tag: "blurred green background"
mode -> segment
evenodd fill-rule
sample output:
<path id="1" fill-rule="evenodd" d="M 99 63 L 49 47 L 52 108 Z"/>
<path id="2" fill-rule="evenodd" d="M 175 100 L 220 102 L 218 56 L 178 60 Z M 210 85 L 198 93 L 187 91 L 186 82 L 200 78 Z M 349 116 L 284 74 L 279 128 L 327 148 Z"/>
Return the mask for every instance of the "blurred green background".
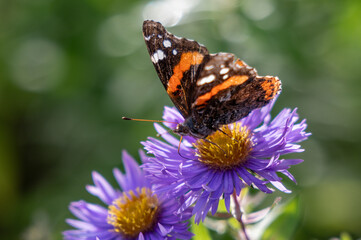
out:
<path id="1" fill-rule="evenodd" d="M 211 52 L 232 52 L 258 70 L 259 74 L 279 76 L 283 83 L 283 91 L 274 109 L 274 114 L 284 107 L 298 107 L 300 116 L 307 119 L 312 136 L 302 144 L 306 151 L 293 157 L 302 158 L 306 161 L 291 170 L 299 184 L 285 183 L 301 200 L 302 214 L 294 239 L 327 239 L 347 230 L 353 237 L 361 237 L 361 160 L 361 0 L 347 0 L 172 0 L 144 1 L 138 0 L 6 0 L 0 2 L 0 239 L 22 239 L 26 240 L 61 239 L 61 231 L 69 228 L 63 220 L 71 216 L 67 208 L 70 201 L 82 199 L 97 203 L 97 199 L 86 193 L 84 186 L 91 183 L 91 171 L 96 170 L 112 181 L 112 167 L 121 167 L 121 150 L 126 149 L 135 156 L 140 147 L 140 141 L 155 135 L 152 124 L 121 121 L 122 116 L 160 120 L 164 105 L 172 105 L 154 70 L 143 41 L 141 30 L 142 21 L 149 18 L 161 21 L 176 35 L 194 39 L 206 45 Z M 280 195 L 277 191 L 271 198 Z"/>

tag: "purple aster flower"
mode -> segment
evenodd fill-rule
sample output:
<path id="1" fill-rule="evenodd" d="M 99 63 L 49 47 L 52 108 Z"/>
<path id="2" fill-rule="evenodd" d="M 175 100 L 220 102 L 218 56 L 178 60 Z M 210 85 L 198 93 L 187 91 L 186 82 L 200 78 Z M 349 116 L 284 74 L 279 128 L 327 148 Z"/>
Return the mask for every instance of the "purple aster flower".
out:
<path id="1" fill-rule="evenodd" d="M 115 240 L 130 239 L 146 240 L 150 239 L 154 240 L 163 239 L 188 239 L 192 237 L 192 233 L 188 232 L 188 224 L 185 220 L 189 219 L 191 215 L 190 211 L 180 214 L 176 214 L 181 204 L 177 199 L 165 199 L 166 195 L 153 194 L 152 186 L 146 178 L 144 173 L 139 167 L 134 159 L 124 151 L 123 154 L 123 160 L 126 174 L 122 174 L 119 169 L 114 169 L 113 173 L 116 180 L 122 190 L 113 188 L 99 173 L 93 172 L 92 176 L 95 185 L 85 187 L 89 193 L 99 198 L 105 205 L 105 207 L 97 204 L 88 203 L 84 201 L 71 202 L 69 209 L 78 219 L 67 219 L 67 223 L 77 229 L 75 230 L 68 230 L 63 233 L 65 239 L 74 240 L 84 239 L 87 240 Z M 141 159 L 145 158 L 144 153 L 141 152 Z"/>
<path id="2" fill-rule="evenodd" d="M 154 155 L 145 161 L 144 168 L 149 174 L 149 178 L 155 185 L 155 192 L 160 193 L 171 191 L 174 196 L 185 196 L 185 201 L 181 208 L 180 212 L 194 204 L 193 212 L 196 222 L 203 221 L 209 211 L 215 214 L 217 210 L 220 197 L 224 198 L 227 210 L 229 211 L 231 195 L 235 192 L 238 196 L 242 188 L 250 186 L 269 194 L 274 191 L 270 184 L 281 191 L 287 193 L 291 192 L 282 183 L 282 178 L 276 173 L 281 173 L 293 181 L 297 182 L 288 170 L 290 166 L 301 163 L 303 159 L 282 159 L 281 155 L 303 151 L 298 143 L 308 138 L 311 134 L 304 132 L 307 126 L 305 120 L 297 123 L 299 118 L 296 109 L 283 109 L 272 121 L 270 114 L 274 101 L 262 108 L 253 110 L 248 116 L 235 123 L 223 126 L 220 131 L 216 132 L 204 139 L 196 139 L 185 135 L 178 151 L 179 140 L 170 134 L 160 124 L 155 124 L 156 131 L 161 135 L 166 142 L 151 138 L 143 144 L 148 153 Z M 163 119 L 169 122 L 163 124 L 172 129 L 185 120 L 175 108 L 165 107 Z"/>

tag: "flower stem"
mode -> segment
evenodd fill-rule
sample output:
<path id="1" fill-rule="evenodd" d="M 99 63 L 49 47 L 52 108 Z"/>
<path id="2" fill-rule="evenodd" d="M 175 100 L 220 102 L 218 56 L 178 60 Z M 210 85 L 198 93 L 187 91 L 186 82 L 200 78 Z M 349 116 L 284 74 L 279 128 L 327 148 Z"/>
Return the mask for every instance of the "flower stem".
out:
<path id="1" fill-rule="evenodd" d="M 232 197 L 234 201 L 234 213 L 235 217 L 240 224 L 240 231 L 241 239 L 248 240 L 249 240 L 249 238 L 246 232 L 245 225 L 242 220 L 242 213 L 239 201 L 238 200 L 236 193 L 236 191 L 234 191 L 232 195 Z"/>

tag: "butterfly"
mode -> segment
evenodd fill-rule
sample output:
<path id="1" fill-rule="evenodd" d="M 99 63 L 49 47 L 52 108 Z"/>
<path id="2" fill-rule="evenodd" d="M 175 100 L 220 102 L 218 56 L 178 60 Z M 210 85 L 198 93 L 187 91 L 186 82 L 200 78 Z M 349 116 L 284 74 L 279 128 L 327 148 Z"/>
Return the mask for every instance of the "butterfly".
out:
<path id="1" fill-rule="evenodd" d="M 182 136 L 187 135 L 197 138 L 205 139 L 209 135 L 218 130 L 223 125 L 235 122 L 247 116 L 252 110 L 265 106 L 281 91 L 281 82 L 278 77 L 268 76 L 258 76 L 256 70 L 248 65 L 243 61 L 235 58 L 234 54 L 219 52 L 221 53 L 210 54 L 206 47 L 193 40 L 177 37 L 167 31 L 161 23 L 151 20 L 146 20 L 143 24 L 143 35 L 151 60 L 162 83 L 170 98 L 185 119 L 183 123 L 178 124 L 174 132 Z"/>

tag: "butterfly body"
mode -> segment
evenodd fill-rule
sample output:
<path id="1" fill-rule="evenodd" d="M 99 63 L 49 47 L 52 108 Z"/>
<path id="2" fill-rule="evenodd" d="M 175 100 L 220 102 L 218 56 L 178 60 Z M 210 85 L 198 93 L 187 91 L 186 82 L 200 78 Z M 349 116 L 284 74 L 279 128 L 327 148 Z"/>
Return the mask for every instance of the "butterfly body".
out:
<path id="1" fill-rule="evenodd" d="M 223 53 L 209 54 L 207 48 L 195 41 L 177 37 L 167 31 L 160 23 L 147 19 L 143 24 L 143 35 L 151 58 L 159 77 L 172 101 L 186 120 L 178 125 L 174 132 L 181 135 L 188 135 L 198 138 L 204 138 L 216 131 L 223 125 L 235 122 L 245 117 L 253 110 L 269 103 L 281 90 L 281 81 L 276 77 L 267 76 L 263 77 L 258 76 L 256 70 L 234 56 L 230 53 Z"/>

